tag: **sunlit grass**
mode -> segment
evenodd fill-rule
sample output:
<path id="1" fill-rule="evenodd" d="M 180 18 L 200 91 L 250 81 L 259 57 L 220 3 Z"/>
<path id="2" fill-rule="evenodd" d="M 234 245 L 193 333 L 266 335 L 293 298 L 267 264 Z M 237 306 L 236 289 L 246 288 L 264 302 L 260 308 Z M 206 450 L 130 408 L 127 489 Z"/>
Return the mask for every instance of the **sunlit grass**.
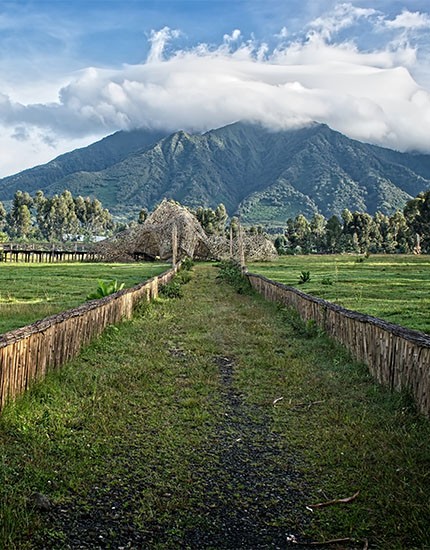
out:
<path id="1" fill-rule="evenodd" d="M 414 550 L 428 548 L 430 508 L 430 424 L 416 412 L 406 395 L 393 394 L 375 384 L 365 367 L 354 362 L 347 353 L 320 333 L 301 333 L 288 312 L 256 296 L 240 295 L 215 279 L 217 272 L 211 265 L 196 266 L 194 278 L 184 287 L 183 298 L 158 301 L 132 320 L 110 328 L 69 365 L 54 373 L 4 410 L 0 420 L 0 549 L 27 550 L 34 548 L 65 548 L 79 541 L 66 539 L 67 521 L 60 530 L 46 515 L 27 506 L 33 491 L 44 493 L 60 509 L 70 510 L 70 502 L 96 519 L 101 508 L 94 510 L 94 486 L 98 487 L 111 508 L 113 495 L 121 494 L 121 504 L 128 507 L 123 520 L 152 539 L 144 548 L 188 548 L 181 538 L 197 526 L 204 532 L 217 526 L 217 512 L 223 513 L 223 506 L 248 511 L 243 493 L 228 492 L 219 486 L 224 466 L 221 443 L 214 446 L 228 426 L 242 428 L 243 417 L 226 415 L 223 384 L 214 357 L 234 357 L 231 391 L 237 407 L 247 411 L 246 422 L 265 422 L 279 441 L 279 454 L 274 458 L 291 478 L 292 491 L 302 495 L 289 516 L 277 509 L 269 519 L 285 533 L 293 533 L 301 539 L 322 541 L 349 536 L 357 542 L 344 548 L 364 548 L 366 538 L 371 549 Z M 360 490 L 359 498 L 349 504 L 307 511 L 305 505 L 350 496 Z M 220 499 L 229 496 L 230 504 L 221 500 L 214 511 L 208 502 L 208 489 L 218 488 Z M 247 456 L 259 472 L 262 447 Z M 247 474 L 250 465 L 244 464 L 242 473 Z M 272 487 L 276 498 L 278 486 Z"/>
<path id="2" fill-rule="evenodd" d="M 249 270 L 285 284 L 296 287 L 305 292 L 357 311 L 381 318 L 396 324 L 425 332 L 430 333 L 430 256 L 392 255 L 372 255 L 368 258 L 355 255 L 311 255 L 309 256 L 284 256 L 271 263 L 254 263 L 249 265 Z M 311 279 L 308 283 L 298 285 L 300 271 L 310 271 Z"/>
<path id="3" fill-rule="evenodd" d="M 78 306 L 86 300 L 86 296 L 97 288 L 98 279 L 107 280 L 117 279 L 120 283 L 124 282 L 126 287 L 131 287 L 169 268 L 168 264 L 153 263 L 118 264 L 108 263 L 73 263 L 49 264 L 0 263 L 0 333 L 24 326 L 44 317 Z"/>

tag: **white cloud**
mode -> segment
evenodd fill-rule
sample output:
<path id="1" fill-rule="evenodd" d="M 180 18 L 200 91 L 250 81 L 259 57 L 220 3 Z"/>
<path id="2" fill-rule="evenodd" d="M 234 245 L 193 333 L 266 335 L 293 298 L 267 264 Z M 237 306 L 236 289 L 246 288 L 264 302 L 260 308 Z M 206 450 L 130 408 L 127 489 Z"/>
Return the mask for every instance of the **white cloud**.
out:
<path id="1" fill-rule="evenodd" d="M 326 39 L 330 39 L 335 34 L 342 30 L 351 26 L 361 19 L 366 19 L 377 14 L 378 12 L 371 8 L 361 8 L 353 6 L 351 3 L 343 3 L 335 6 L 335 8 L 329 13 L 319 17 L 312 21 L 309 25 L 310 28 L 314 29 Z"/>
<path id="2" fill-rule="evenodd" d="M 163 58 L 164 50 L 167 43 L 172 39 L 176 38 L 180 36 L 180 32 L 177 30 L 172 30 L 166 26 L 158 31 L 152 31 L 149 40 L 151 47 L 147 60 L 148 63 L 160 62 Z"/>
<path id="3" fill-rule="evenodd" d="M 228 44 L 231 43 L 235 42 L 239 40 L 241 36 L 241 32 L 239 29 L 235 29 L 231 34 L 232 35 L 224 34 L 223 38 L 224 42 Z"/>
<path id="4" fill-rule="evenodd" d="M 341 4 L 328 14 L 312 21 L 305 36 L 290 36 L 285 27 L 277 37 L 280 43 L 274 48 L 253 39 L 245 40 L 239 28 L 225 35 L 219 47 L 200 44 L 194 48 L 166 53 L 166 45 L 180 36 L 180 32 L 165 27 L 150 34 L 151 49 L 146 62 L 114 69 L 91 67 L 76 73 L 53 92 L 52 84 L 45 91 L 40 83 L 36 89 L 37 101 L 31 102 L 31 86 L 15 90 L 11 85 L 3 86 L 0 95 L 0 145 L 7 153 L 2 161 L 1 176 L 47 160 L 57 154 L 89 143 L 102 136 L 120 129 L 140 127 L 202 131 L 227 124 L 240 119 L 262 123 L 272 128 L 292 128 L 317 120 L 354 138 L 402 150 L 415 149 L 430 152 L 430 92 L 419 86 L 411 75 L 417 68 L 417 45 L 404 38 L 404 29 L 418 28 L 429 17 L 405 11 L 394 19 L 388 20 L 372 9 L 357 8 L 349 4 Z M 390 29 L 390 42 L 383 46 L 362 50 L 353 39 L 335 42 L 336 34 L 359 21 L 371 22 L 379 33 L 384 21 Z M 64 82 L 64 76 L 51 82 Z"/>
<path id="5" fill-rule="evenodd" d="M 426 29 L 430 28 L 430 15 L 418 12 L 411 12 L 405 8 L 401 14 L 397 15 L 393 20 L 386 20 L 385 24 L 388 28 L 395 29 L 405 29 L 409 30 L 422 29 Z"/>

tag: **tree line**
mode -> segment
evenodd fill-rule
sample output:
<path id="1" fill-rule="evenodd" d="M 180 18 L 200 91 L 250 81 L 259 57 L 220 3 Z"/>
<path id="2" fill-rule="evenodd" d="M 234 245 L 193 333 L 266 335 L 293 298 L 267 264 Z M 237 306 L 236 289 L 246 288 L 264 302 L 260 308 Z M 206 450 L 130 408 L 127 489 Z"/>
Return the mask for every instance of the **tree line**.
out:
<path id="1" fill-rule="evenodd" d="M 287 220 L 283 233 L 275 238 L 274 244 L 279 254 L 310 253 L 340 253 L 344 252 L 361 253 L 430 253 L 430 190 L 408 201 L 404 209 L 389 215 L 378 212 L 372 216 L 364 212 L 352 212 L 345 208 L 340 217 L 334 215 L 327 219 L 322 214 L 316 214 L 309 220 L 302 214 Z M 43 240 L 53 242 L 59 241 L 90 240 L 96 235 L 105 236 L 127 228 L 126 224 L 116 224 L 111 214 L 98 199 L 73 195 L 66 189 L 63 193 L 48 197 L 40 190 L 33 197 L 27 192 L 17 191 L 13 198 L 11 207 L 8 213 L 0 201 L 0 241 L 13 240 Z M 208 235 L 220 235 L 231 232 L 236 236 L 240 220 L 236 217 L 230 218 L 223 204 L 219 204 L 215 209 L 203 207 L 191 209 Z M 143 224 L 148 214 L 146 209 L 142 209 L 134 223 Z M 263 233 L 263 227 L 245 228 L 250 235 Z"/>
<path id="2" fill-rule="evenodd" d="M 390 216 L 377 211 L 373 216 L 364 212 L 352 212 L 347 209 L 343 210 L 340 218 L 335 215 L 327 219 L 320 214 L 316 214 L 309 220 L 301 214 L 287 221 L 284 233 L 275 239 L 275 246 L 279 254 L 306 253 L 340 253 L 344 252 L 363 253 L 430 253 L 430 190 L 419 194 L 416 198 L 408 201 L 403 211 L 397 211 Z"/>
<path id="3" fill-rule="evenodd" d="M 79 239 L 90 239 L 96 235 L 106 235 L 114 229 L 115 224 L 111 215 L 108 210 L 104 208 L 99 200 L 81 196 L 73 197 L 70 191 L 66 190 L 60 195 L 56 194 L 51 197 L 46 197 L 42 191 L 38 191 L 33 197 L 27 192 L 17 191 L 14 196 L 8 213 L 0 201 L 0 240 L 27 240 L 31 239 L 53 241 L 71 241 Z"/>

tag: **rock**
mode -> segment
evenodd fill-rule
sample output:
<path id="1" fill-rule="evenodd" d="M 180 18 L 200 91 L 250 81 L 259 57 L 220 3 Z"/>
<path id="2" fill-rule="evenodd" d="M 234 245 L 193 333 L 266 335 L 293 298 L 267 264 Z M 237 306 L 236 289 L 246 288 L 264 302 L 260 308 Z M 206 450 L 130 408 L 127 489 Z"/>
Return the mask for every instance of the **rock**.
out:
<path id="1" fill-rule="evenodd" d="M 35 509 L 36 509 L 42 512 L 46 512 L 50 510 L 52 506 L 51 502 L 48 497 L 44 495 L 41 493 L 36 492 L 32 494 L 31 499 L 31 503 Z"/>

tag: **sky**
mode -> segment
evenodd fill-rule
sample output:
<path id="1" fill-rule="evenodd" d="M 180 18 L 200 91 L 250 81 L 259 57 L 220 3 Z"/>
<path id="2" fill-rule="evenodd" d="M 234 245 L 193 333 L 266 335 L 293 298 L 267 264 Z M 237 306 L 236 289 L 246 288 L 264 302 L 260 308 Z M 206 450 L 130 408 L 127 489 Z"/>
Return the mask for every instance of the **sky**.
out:
<path id="1" fill-rule="evenodd" d="M 403 151 L 430 152 L 430 0 L 353 0 L 342 2 L 331 0 L 30 0 L 0 1 L 0 178 L 46 162 L 65 152 L 87 145 L 117 131 L 141 127 L 202 132 L 240 120 L 259 123 L 274 130 L 302 127 L 314 121 L 326 124 L 352 138 Z"/>

